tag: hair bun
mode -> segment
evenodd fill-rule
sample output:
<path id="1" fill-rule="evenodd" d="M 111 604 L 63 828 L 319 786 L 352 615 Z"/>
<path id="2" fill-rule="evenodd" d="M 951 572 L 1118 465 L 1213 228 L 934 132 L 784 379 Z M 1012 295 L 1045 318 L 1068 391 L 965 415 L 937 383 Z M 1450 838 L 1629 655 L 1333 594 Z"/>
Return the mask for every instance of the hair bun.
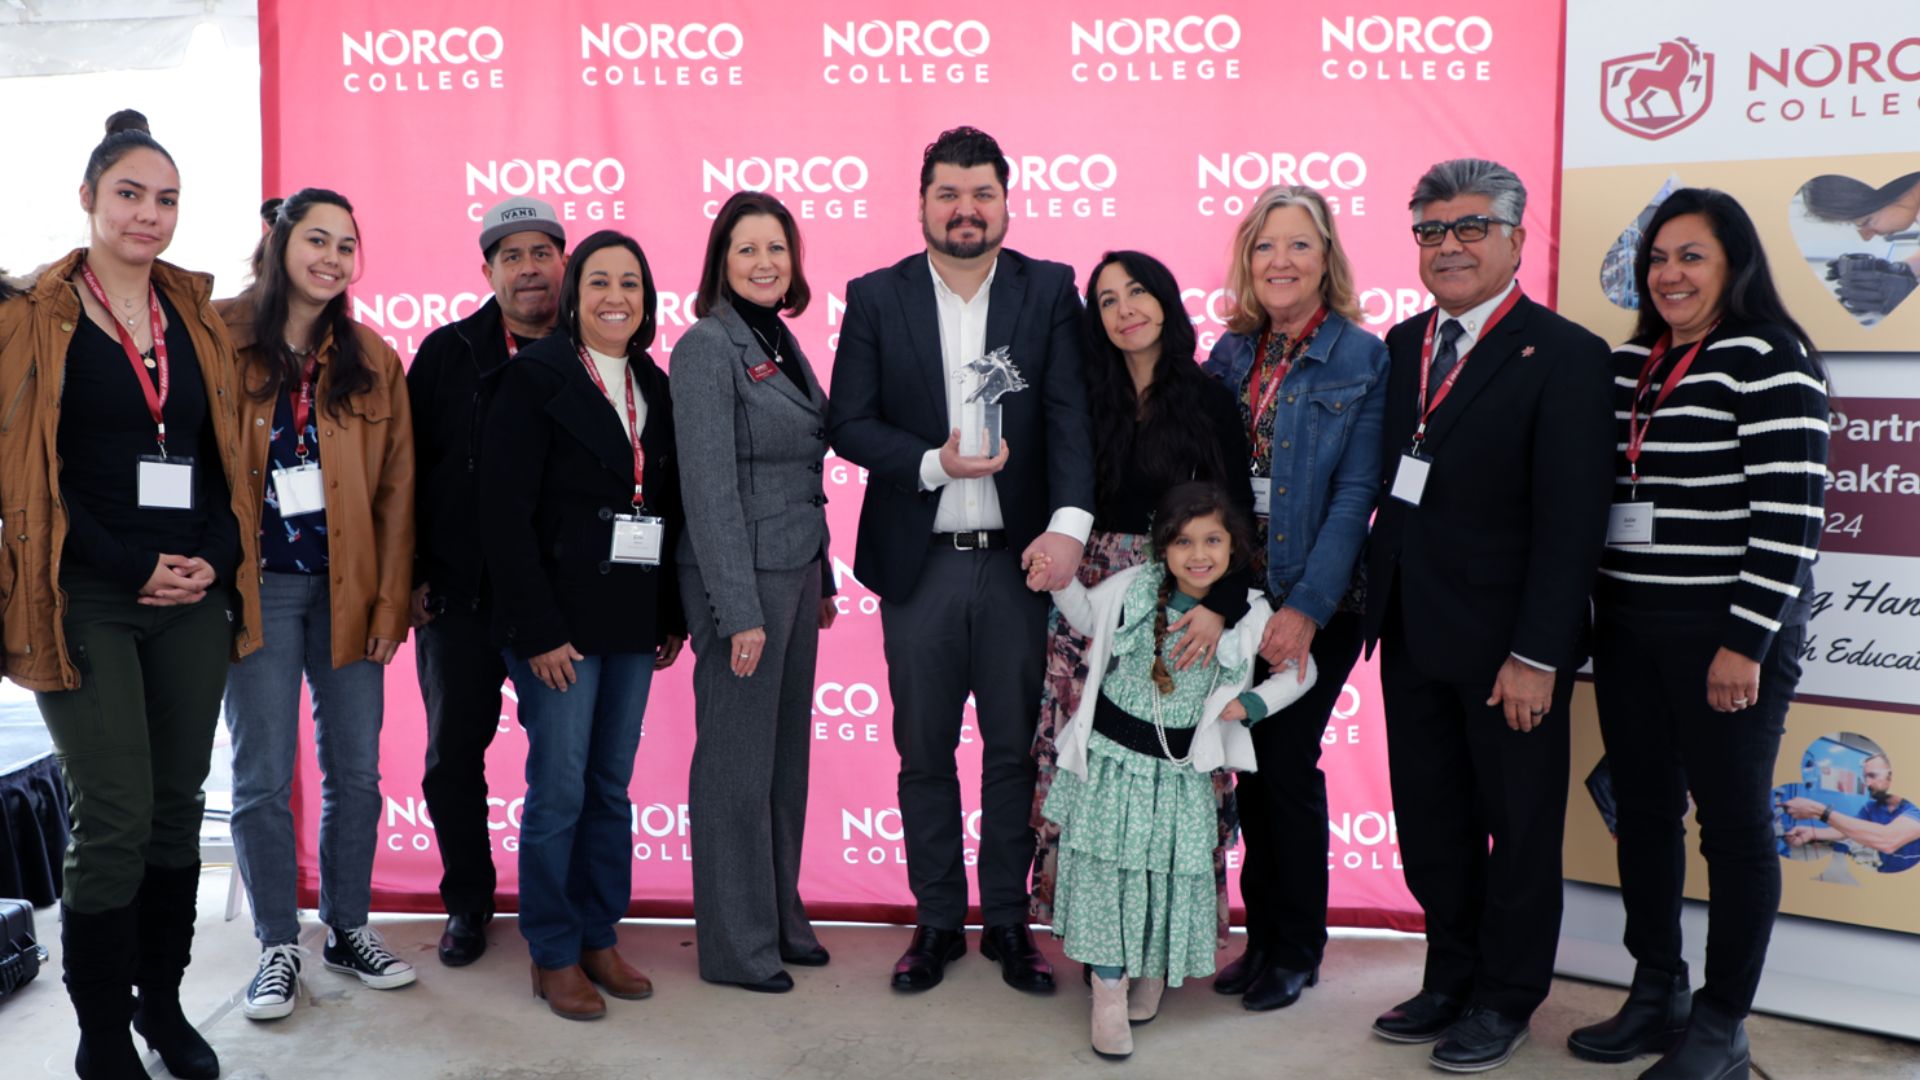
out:
<path id="1" fill-rule="evenodd" d="M 136 131 L 151 134 L 149 123 L 143 113 L 133 109 L 122 109 L 108 117 L 105 124 L 106 135 L 110 136 L 129 131 Z"/>

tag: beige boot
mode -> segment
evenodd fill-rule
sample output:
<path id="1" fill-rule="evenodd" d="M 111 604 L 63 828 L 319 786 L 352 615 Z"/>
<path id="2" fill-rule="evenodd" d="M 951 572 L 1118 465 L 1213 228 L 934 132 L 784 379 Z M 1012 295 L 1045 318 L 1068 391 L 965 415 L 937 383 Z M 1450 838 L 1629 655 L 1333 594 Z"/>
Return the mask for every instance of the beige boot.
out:
<path id="1" fill-rule="evenodd" d="M 1131 981 L 1128 996 L 1128 1021 L 1134 1025 L 1145 1024 L 1156 1017 L 1166 985 L 1165 978 L 1145 978 Z"/>
<path id="2" fill-rule="evenodd" d="M 1092 979 L 1091 1040 L 1092 1049 L 1101 1057 L 1111 1059 L 1124 1059 L 1132 1054 L 1133 1046 L 1131 1027 L 1128 1021 L 1128 979 L 1123 975 L 1115 985 L 1109 986 L 1105 980 L 1096 974 Z"/>

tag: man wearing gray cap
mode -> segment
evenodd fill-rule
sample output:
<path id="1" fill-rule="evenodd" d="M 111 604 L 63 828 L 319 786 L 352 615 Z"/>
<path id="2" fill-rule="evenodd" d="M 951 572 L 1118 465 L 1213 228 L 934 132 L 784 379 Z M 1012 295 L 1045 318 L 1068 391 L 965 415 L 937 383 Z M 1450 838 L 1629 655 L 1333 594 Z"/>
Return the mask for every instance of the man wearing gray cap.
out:
<path id="1" fill-rule="evenodd" d="M 476 460 L 485 436 L 480 429 L 499 371 L 521 347 L 549 333 L 554 326 L 565 259 L 565 234 L 551 204 L 520 196 L 491 207 L 481 220 L 482 271 L 494 295 L 472 316 L 433 331 L 422 343 L 408 373 L 417 459 L 416 557 L 413 621 L 418 630 L 416 669 L 428 717 L 429 739 L 423 788 L 438 839 L 444 869 L 440 890 L 449 918 L 438 949 L 447 966 L 466 966 L 486 951 L 485 925 L 493 917 L 495 876 L 489 835 L 485 754 L 497 728 L 506 673 L 500 650 L 491 639 L 489 593 L 478 541 Z"/>

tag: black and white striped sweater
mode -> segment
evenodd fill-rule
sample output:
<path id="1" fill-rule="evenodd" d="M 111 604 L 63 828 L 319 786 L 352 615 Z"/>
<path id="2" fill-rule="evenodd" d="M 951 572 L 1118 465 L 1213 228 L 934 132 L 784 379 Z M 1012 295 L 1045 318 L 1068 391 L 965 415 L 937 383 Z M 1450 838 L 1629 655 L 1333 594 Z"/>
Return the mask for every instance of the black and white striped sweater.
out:
<path id="1" fill-rule="evenodd" d="M 1630 485 L 1625 443 L 1637 380 L 1650 351 L 1647 342 L 1623 344 L 1613 354 L 1617 430 L 1615 503 L 1637 500 L 1656 503 L 1653 544 L 1607 546 L 1602 558 L 1599 603 L 1640 612 L 1692 615 L 1717 621 L 1720 645 L 1753 659 L 1762 659 L 1778 629 L 1807 619 L 1814 562 L 1822 526 L 1829 429 L 1827 395 L 1820 375 L 1793 337 L 1778 326 L 1724 323 L 1712 333 L 1683 379 L 1650 422 L 1640 456 L 1637 497 Z M 1655 371 L 1654 393 L 1685 349 L 1676 349 Z M 1652 394 L 1640 405 L 1643 419 Z"/>

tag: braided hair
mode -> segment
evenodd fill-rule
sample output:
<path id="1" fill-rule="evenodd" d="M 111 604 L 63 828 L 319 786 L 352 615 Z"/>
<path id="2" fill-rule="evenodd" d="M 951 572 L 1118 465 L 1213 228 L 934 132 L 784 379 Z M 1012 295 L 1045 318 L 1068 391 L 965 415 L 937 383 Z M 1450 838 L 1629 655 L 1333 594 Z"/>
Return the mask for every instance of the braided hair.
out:
<path id="1" fill-rule="evenodd" d="M 1167 609 L 1178 581 L 1165 564 L 1166 553 L 1189 522 L 1208 516 L 1219 516 L 1230 540 L 1230 563 L 1222 577 L 1241 569 L 1251 560 L 1254 552 L 1253 527 L 1247 513 L 1217 484 L 1204 481 L 1191 481 L 1175 485 L 1163 495 L 1153 516 L 1150 539 L 1156 557 L 1162 564 L 1162 578 L 1158 591 L 1154 622 L 1154 661 L 1151 677 L 1162 696 L 1174 691 L 1174 681 L 1163 655 L 1168 629 Z"/>

